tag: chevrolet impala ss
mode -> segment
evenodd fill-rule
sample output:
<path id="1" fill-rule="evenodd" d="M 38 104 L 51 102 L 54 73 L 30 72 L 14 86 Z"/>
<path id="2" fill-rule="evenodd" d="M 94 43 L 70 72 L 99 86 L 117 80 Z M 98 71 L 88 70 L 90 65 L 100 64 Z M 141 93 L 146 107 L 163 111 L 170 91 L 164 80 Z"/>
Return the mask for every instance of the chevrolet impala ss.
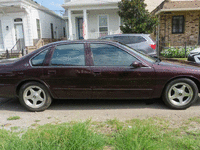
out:
<path id="1" fill-rule="evenodd" d="M 161 60 L 157 58 L 153 58 L 147 55 L 143 54 L 117 42 L 107 41 L 81 40 L 83 41 L 62 41 L 49 44 L 19 59 L 11 60 L 4 60 L 0 61 L 0 97 L 18 97 L 21 104 L 26 107 L 29 111 L 43 111 L 49 107 L 53 99 L 138 99 L 146 99 L 161 98 L 168 107 L 175 109 L 185 109 L 192 105 L 193 102 L 197 100 L 200 87 L 200 65 L 190 62 L 182 62 Z"/>

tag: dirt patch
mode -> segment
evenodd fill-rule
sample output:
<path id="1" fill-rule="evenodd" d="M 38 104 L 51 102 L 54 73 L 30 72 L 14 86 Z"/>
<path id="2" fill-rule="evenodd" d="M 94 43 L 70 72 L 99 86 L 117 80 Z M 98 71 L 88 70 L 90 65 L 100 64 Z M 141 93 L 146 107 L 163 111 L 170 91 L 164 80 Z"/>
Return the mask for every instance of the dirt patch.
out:
<path id="1" fill-rule="evenodd" d="M 121 121 L 130 120 L 136 118 L 144 119 L 151 117 L 160 117 L 171 121 L 172 125 L 177 125 L 177 123 L 182 123 L 183 121 L 193 117 L 198 117 L 200 113 L 200 100 L 199 100 L 189 108 L 185 110 L 174 110 L 167 108 L 161 100 L 155 100 L 151 101 L 147 100 L 90 100 L 55 100 L 50 107 L 46 110 L 42 112 L 30 112 L 23 108 L 17 99 L 0 99 L 0 128 L 10 129 L 13 127 L 19 127 L 25 129 L 29 127 L 36 127 L 37 125 L 41 125 L 49 123 L 57 124 L 60 123 L 74 121 L 80 121 L 80 120 L 84 121 L 88 119 L 92 119 L 92 121 L 105 121 L 111 119 L 117 119 Z M 6 119 L 13 116 L 18 116 L 21 118 L 17 120 L 8 120 Z"/>

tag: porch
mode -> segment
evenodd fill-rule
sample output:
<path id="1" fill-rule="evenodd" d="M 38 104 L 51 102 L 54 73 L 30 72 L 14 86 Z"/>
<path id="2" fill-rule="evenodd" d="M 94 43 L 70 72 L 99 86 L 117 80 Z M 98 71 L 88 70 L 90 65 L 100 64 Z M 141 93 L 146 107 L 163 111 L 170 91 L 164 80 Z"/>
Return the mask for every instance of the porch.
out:
<path id="1" fill-rule="evenodd" d="M 66 21 L 67 36 L 69 40 L 86 39 L 96 39 L 102 36 L 108 35 L 111 34 L 118 34 L 122 32 L 120 30 L 121 20 L 118 14 L 118 7 L 116 6 L 109 6 L 101 7 L 103 6 L 90 7 L 86 7 L 86 5 L 83 9 L 83 7 L 79 8 L 65 8 L 66 10 L 66 14 L 65 12 L 64 18 Z"/>

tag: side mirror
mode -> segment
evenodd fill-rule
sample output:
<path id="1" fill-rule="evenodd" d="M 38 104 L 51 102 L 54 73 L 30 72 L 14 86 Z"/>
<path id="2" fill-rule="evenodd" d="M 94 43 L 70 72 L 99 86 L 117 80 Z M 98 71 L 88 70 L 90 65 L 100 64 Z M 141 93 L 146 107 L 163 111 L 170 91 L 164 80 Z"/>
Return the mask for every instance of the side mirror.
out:
<path id="1" fill-rule="evenodd" d="M 143 64 L 141 62 L 135 61 L 133 62 L 131 63 L 133 64 L 129 65 L 135 68 L 139 68 L 143 66 Z"/>

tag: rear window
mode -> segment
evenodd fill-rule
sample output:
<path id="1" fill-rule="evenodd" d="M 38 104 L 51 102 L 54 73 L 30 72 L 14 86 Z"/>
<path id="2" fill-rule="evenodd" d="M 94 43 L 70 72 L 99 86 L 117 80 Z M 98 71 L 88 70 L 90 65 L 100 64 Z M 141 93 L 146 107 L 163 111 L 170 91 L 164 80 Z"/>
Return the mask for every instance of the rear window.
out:
<path id="1" fill-rule="evenodd" d="M 115 36 L 114 39 L 115 40 L 122 43 L 123 44 L 132 44 L 144 42 L 146 41 L 146 39 L 140 36 Z"/>

